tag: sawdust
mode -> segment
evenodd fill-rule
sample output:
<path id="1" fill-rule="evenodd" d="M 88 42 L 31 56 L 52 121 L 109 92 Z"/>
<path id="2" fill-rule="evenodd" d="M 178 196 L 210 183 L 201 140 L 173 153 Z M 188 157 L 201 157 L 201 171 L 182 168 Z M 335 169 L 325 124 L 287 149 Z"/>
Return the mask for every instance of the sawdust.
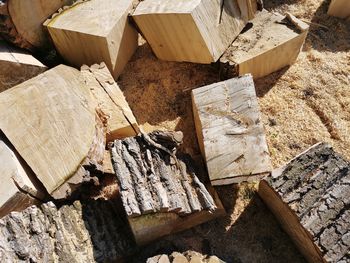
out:
<path id="1" fill-rule="evenodd" d="M 311 22 L 310 29 L 305 45 L 295 64 L 271 75 L 255 81 L 263 121 L 273 164 L 275 169 L 315 143 L 322 141 L 328 142 L 339 152 L 350 160 L 350 138 L 350 24 L 342 20 L 326 16 L 329 1 L 315 0 L 267 0 L 264 8 L 282 13 L 289 12 L 301 19 Z M 209 254 L 215 254 L 229 262 L 305 262 L 284 232 L 280 229 L 274 218 L 254 192 L 254 187 L 244 184 L 240 186 L 229 186 L 216 188 L 228 212 L 228 216 L 189 230 L 177 235 L 173 235 L 144 248 L 133 258 L 137 261 L 159 253 L 192 249 Z M 192 114 L 190 90 L 198 87 L 220 81 L 218 67 L 214 65 L 200 65 L 188 63 L 179 63 L 160 61 L 152 53 L 148 45 L 141 41 L 139 49 L 129 63 L 118 81 L 138 121 L 147 132 L 158 129 L 181 130 L 184 134 L 184 143 L 181 149 L 193 155 L 200 155 Z"/>

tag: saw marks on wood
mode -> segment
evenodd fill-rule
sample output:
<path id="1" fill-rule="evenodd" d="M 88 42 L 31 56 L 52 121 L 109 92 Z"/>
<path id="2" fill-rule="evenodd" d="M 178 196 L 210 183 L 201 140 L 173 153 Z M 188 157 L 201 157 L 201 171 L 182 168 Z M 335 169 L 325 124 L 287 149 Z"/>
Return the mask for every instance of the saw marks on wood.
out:
<path id="1" fill-rule="evenodd" d="M 227 1 L 213 0 L 183 0 L 179 1 L 165 0 L 147 0 L 140 2 L 132 16 L 141 32 L 150 45 L 153 51 L 159 59 L 171 61 L 185 61 L 199 63 L 209 63 L 217 61 L 222 54 L 244 27 L 246 22 L 241 15 L 241 11 L 237 1 Z"/>
<path id="2" fill-rule="evenodd" d="M 267 178 L 260 183 L 259 193 L 267 205 L 272 211 L 280 222 L 285 231 L 290 235 L 299 249 L 310 262 L 349 262 L 350 258 L 349 252 L 350 248 L 350 162 L 344 159 L 332 149 L 329 145 L 322 143 L 314 146 L 294 159 L 284 167 L 274 171 L 271 178 Z"/>
<path id="3" fill-rule="evenodd" d="M 81 1 L 65 9 L 54 15 L 52 19 L 46 21 L 45 24 L 58 51 L 66 61 L 77 67 L 84 65 L 82 64 L 91 65 L 97 63 L 105 62 L 112 75 L 116 79 L 120 74 L 137 47 L 137 32 L 131 25 L 128 20 L 128 13 L 132 7 L 132 0 L 90 0 L 88 1 Z"/>
<path id="4" fill-rule="evenodd" d="M 47 69 L 46 66 L 29 54 L 21 50 L 12 47 L 6 44 L 4 41 L 0 40 L 0 92 L 12 87 L 25 81 L 43 72 Z"/>
<path id="5" fill-rule="evenodd" d="M 263 127 L 260 117 L 258 102 L 256 96 L 253 80 L 251 75 L 245 75 L 245 76 L 213 84 L 192 90 L 192 100 L 195 124 L 199 144 L 203 157 L 206 161 L 210 179 L 213 185 L 217 185 L 241 182 L 255 180 L 263 174 L 271 171 L 271 165 L 270 158 Z"/>
<path id="6" fill-rule="evenodd" d="M 14 212 L 0 220 L 0 262 L 69 262 L 73 263 L 88 262 L 119 262 L 122 256 L 131 252 L 134 247 L 130 235 L 125 228 L 124 223 L 120 217 L 115 207 L 111 202 L 100 200 L 92 200 L 82 203 L 77 201 L 72 205 L 64 205 L 58 209 L 52 202 L 44 204 L 40 207 L 33 206 L 20 213 Z"/>
<path id="7" fill-rule="evenodd" d="M 177 133 L 154 132 L 149 135 L 144 134 L 140 136 L 115 141 L 111 148 L 112 162 L 120 187 L 120 192 L 124 207 L 132 230 L 138 244 L 144 244 L 167 234 L 183 230 L 209 220 L 223 214 L 224 210 L 214 191 L 209 192 L 205 186 L 198 178 L 193 168 L 193 163 L 189 157 L 180 158 L 174 153 L 179 143 L 172 138 L 178 138 Z"/>
<path id="8" fill-rule="evenodd" d="M 262 77 L 294 63 L 304 43 L 308 30 L 309 26 L 291 15 L 283 16 L 277 13 L 270 13 L 266 9 L 257 14 L 255 18 L 251 21 L 252 27 L 245 32 L 239 35 L 237 38 L 225 52 L 220 60 L 225 72 L 228 76 L 232 76 L 236 74 L 241 75 L 251 73 L 254 78 Z"/>

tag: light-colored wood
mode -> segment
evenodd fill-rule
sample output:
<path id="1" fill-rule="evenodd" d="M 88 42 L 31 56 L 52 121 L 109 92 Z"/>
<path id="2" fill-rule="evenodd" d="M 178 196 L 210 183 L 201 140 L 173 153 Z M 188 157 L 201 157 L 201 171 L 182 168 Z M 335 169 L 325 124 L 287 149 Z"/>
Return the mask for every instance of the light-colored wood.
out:
<path id="1" fill-rule="evenodd" d="M 301 252 L 310 263 L 319 262 L 348 262 L 350 258 L 348 252 L 350 248 L 350 223 L 349 219 L 350 213 L 349 207 L 350 201 L 350 187 L 349 183 L 350 175 L 349 169 L 350 163 L 337 153 L 328 145 L 323 143 L 319 143 L 296 157 L 284 166 L 273 171 L 272 176 L 264 178 L 260 183 L 258 193 L 277 218 L 283 228 L 289 235 Z"/>
<path id="2" fill-rule="evenodd" d="M 329 7 L 328 11 L 328 15 L 329 15 L 345 19 L 349 19 L 350 17 L 350 1 L 346 0 L 332 0 Z"/>
<path id="3" fill-rule="evenodd" d="M 45 71 L 48 68 L 40 62 L 31 55 L 21 50 L 12 47 L 6 44 L 4 41 L 0 40 L 0 92 L 19 84 Z"/>
<path id="4" fill-rule="evenodd" d="M 45 48 L 50 46 L 48 35 L 43 26 L 43 22 L 64 5 L 72 4 L 73 0 L 25 0 L 27 1 L 19 0 L 2 0 L 3 6 L 2 10 L 0 10 L 0 14 L 4 16 L 0 23 L 2 26 L 0 30 L 4 37 L 19 47 L 34 50 L 41 48 Z"/>
<path id="5" fill-rule="evenodd" d="M 148 42 L 156 56 L 161 59 L 171 61 L 185 61 L 199 63 L 209 63 L 217 61 L 223 53 L 237 36 L 244 27 L 247 21 L 248 17 L 252 15 L 254 8 L 250 8 L 248 14 L 247 6 L 243 4 L 239 5 L 236 0 L 232 1 L 210 0 L 183 0 L 179 1 L 167 0 L 145 0 L 138 5 L 132 16 L 141 32 Z M 244 9 L 241 16 L 240 6 Z"/>
<path id="6" fill-rule="evenodd" d="M 217 83 L 192 90 L 192 100 L 195 124 L 197 133 L 198 140 L 203 157 L 206 161 L 210 179 L 213 185 L 217 185 L 235 183 L 256 180 L 264 174 L 270 172 L 272 168 L 270 158 L 263 127 L 260 117 L 258 102 L 256 96 L 253 80 L 251 75 L 246 75 L 241 77 Z"/>
<path id="7" fill-rule="evenodd" d="M 0 187 L 0 218 L 13 211 L 21 211 L 31 205 L 39 203 L 36 198 L 40 198 L 42 200 L 45 196 L 45 191 L 40 187 L 34 174 L 26 166 L 17 154 L 13 150 L 6 139 L 0 134 L 0 178 L 1 182 Z"/>
<path id="8" fill-rule="evenodd" d="M 120 74 L 137 47 L 137 32 L 130 24 L 128 20 L 128 13 L 132 7 L 132 0 L 90 0 L 76 3 L 69 8 L 65 9 L 54 15 L 52 19 L 46 21 L 45 24 L 58 51 L 66 61 L 77 67 L 79 67 L 85 64 L 89 66 L 96 63 L 105 62 L 112 75 L 116 79 Z"/>
<path id="9" fill-rule="evenodd" d="M 270 13 L 266 9 L 257 14 L 255 18 L 251 21 L 253 27 L 239 36 L 225 52 L 220 61 L 225 71 L 228 71 L 228 77 L 235 74 L 242 75 L 250 73 L 256 78 L 262 77 L 294 63 L 304 43 L 308 30 L 309 26 L 291 15 L 283 16 L 277 13 Z"/>

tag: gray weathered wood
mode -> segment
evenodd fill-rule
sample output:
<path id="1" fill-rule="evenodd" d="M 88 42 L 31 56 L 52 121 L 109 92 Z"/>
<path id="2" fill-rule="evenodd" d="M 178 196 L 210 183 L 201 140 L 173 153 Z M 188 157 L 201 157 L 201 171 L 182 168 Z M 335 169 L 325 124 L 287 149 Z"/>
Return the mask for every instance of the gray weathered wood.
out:
<path id="1" fill-rule="evenodd" d="M 265 137 L 263 125 L 261 121 L 258 103 L 256 96 L 253 80 L 251 75 L 246 75 L 242 77 L 213 84 L 196 89 L 192 91 L 192 100 L 194 116 L 198 140 L 203 157 L 206 161 L 210 179 L 212 184 L 216 185 L 234 183 L 245 181 L 255 180 L 263 174 L 271 171 L 271 166 L 269 153 Z"/>
<path id="2" fill-rule="evenodd" d="M 350 223 L 349 219 L 350 213 L 350 162 L 346 160 L 336 153 L 329 145 L 322 143 L 314 146 L 307 151 L 297 157 L 285 166 L 273 172 L 272 177 L 264 179 L 260 184 L 259 193 L 266 203 L 269 206 L 281 223 L 286 232 L 290 234 L 292 238 L 301 251 L 310 262 L 341 262 L 345 262 L 349 259 L 350 239 Z"/>
<path id="3" fill-rule="evenodd" d="M 77 201 L 70 205 L 64 205 L 58 209 L 52 202 L 44 204 L 40 207 L 33 206 L 28 208 L 22 212 L 13 212 L 0 220 L 0 261 L 5 263 L 14 262 L 68 262 L 72 263 L 87 262 L 113 262 L 120 259 L 123 255 L 130 253 L 134 246 L 128 233 L 116 211 L 115 207 L 111 202 L 100 200 L 91 200 L 84 203 Z"/>

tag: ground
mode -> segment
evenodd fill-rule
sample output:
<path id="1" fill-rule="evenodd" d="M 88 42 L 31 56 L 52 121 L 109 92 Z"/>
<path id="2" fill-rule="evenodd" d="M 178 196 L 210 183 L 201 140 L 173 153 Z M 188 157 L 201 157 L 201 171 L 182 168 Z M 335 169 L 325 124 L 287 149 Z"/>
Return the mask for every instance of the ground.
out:
<path id="1" fill-rule="evenodd" d="M 310 23 L 310 30 L 303 49 L 294 65 L 266 77 L 256 80 L 255 83 L 273 165 L 277 168 L 299 153 L 319 141 L 327 141 L 339 152 L 350 159 L 350 110 L 350 24 L 343 20 L 327 16 L 326 11 L 330 1 L 314 0 L 270 0 L 265 2 L 265 9 L 282 13 L 290 12 L 299 18 Z M 229 262 L 304 262 L 303 258 L 288 237 L 281 229 L 275 219 L 255 193 L 256 184 L 243 184 L 216 188 L 227 211 L 227 216 L 181 233 L 164 238 L 143 248 L 133 256 L 133 262 L 144 262 L 145 258 L 161 253 L 176 251 L 184 251 L 190 249 L 205 253 L 214 254 Z M 190 94 L 192 89 L 215 82 L 220 81 L 218 66 L 168 62 L 160 61 L 155 57 L 147 44 L 141 41 L 141 45 L 118 81 L 138 121 L 146 132 L 157 129 L 180 130 L 184 132 L 185 138 L 182 150 L 196 156 L 200 155 L 193 120 Z"/>

